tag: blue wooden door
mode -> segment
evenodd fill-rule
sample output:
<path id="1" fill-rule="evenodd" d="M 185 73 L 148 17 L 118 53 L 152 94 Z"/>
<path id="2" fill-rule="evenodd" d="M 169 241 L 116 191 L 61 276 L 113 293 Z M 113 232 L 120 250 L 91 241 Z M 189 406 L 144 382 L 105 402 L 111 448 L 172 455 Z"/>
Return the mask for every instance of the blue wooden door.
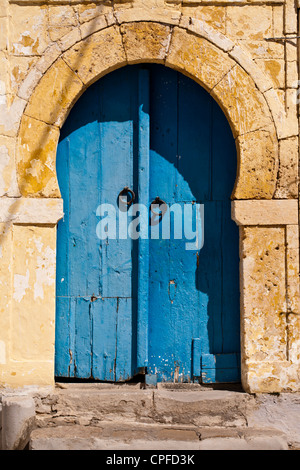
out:
<path id="1" fill-rule="evenodd" d="M 186 381 L 221 382 L 239 381 L 239 287 L 238 230 L 230 217 L 230 196 L 236 176 L 236 154 L 234 141 L 228 124 L 222 112 L 206 91 L 185 76 L 159 65 L 128 66 L 101 79 L 87 90 L 74 107 L 62 130 L 57 155 L 57 172 L 64 205 L 65 216 L 58 226 L 57 247 L 56 377 L 92 378 L 107 381 L 125 381 L 142 371 L 146 373 L 147 381 Z M 167 206 L 190 207 L 189 217 L 192 223 L 201 204 L 201 235 L 204 239 L 204 246 L 187 249 L 187 239 L 175 237 L 171 221 L 170 238 L 162 235 L 163 216 L 156 217 L 156 236 L 151 238 L 151 227 L 146 224 L 155 218 L 151 209 L 151 202 L 165 202 Z M 121 223 L 119 194 L 124 194 L 125 187 L 128 221 L 133 221 L 135 202 L 145 206 L 149 212 L 140 219 L 140 238 L 134 239 L 117 231 Z M 116 235 L 101 240 L 97 234 L 101 217 L 105 215 L 98 208 L 109 203 L 116 211 Z"/>

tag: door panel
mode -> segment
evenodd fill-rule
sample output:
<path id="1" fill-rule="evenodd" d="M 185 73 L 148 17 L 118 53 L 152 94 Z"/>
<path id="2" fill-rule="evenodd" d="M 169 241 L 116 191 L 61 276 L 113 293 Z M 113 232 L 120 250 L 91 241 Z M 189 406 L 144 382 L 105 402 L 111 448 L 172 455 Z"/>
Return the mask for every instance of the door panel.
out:
<path id="1" fill-rule="evenodd" d="M 102 380 L 126 380 L 134 374 L 136 366 L 132 357 L 132 288 L 136 274 L 133 270 L 134 256 L 132 240 L 118 239 L 100 240 L 95 233 L 99 220 L 97 209 L 100 204 L 110 204 L 118 214 L 118 195 L 126 185 L 133 187 L 133 170 L 137 155 L 137 76 L 134 70 L 124 69 L 117 75 L 106 77 L 91 87 L 76 104 L 62 131 L 57 158 L 57 167 L 60 188 L 64 202 L 65 217 L 58 226 L 57 261 L 57 305 L 56 374 L 63 377 L 94 378 Z M 118 352 L 126 350 L 126 357 Z"/>
<path id="2" fill-rule="evenodd" d="M 236 175 L 236 153 L 234 140 L 225 116 L 207 92 L 189 78 L 160 65 L 150 64 L 126 67 L 108 75 L 88 89 L 75 106 L 62 130 L 57 157 L 57 170 L 65 211 L 64 219 L 58 224 L 57 266 L 56 375 L 63 377 L 93 378 L 105 381 L 122 381 L 130 379 L 142 369 L 155 381 L 190 381 L 217 382 L 239 380 L 239 290 L 238 227 L 231 221 L 230 198 Z M 204 205 L 204 245 L 201 249 L 187 250 L 187 238 L 175 239 L 172 227 L 170 240 L 162 237 L 162 220 L 158 223 L 159 235 L 156 239 L 148 239 L 150 232 L 146 229 L 138 240 L 120 238 L 101 240 L 96 236 L 96 228 L 105 215 L 96 212 L 100 204 L 111 204 L 116 213 L 118 226 L 118 195 L 126 186 L 134 191 L 135 201 L 150 209 L 144 218 L 151 218 L 150 204 L 158 197 L 169 205 L 178 204 L 184 213 L 186 203 L 192 206 L 190 217 L 195 223 L 198 204 Z M 134 208 L 128 208 L 129 222 L 133 220 Z"/>

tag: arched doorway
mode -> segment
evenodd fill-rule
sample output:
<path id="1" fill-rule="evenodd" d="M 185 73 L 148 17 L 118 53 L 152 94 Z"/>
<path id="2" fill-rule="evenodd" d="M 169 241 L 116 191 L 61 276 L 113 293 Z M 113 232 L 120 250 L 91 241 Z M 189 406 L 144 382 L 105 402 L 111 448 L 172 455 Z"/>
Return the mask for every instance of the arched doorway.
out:
<path id="1" fill-rule="evenodd" d="M 239 288 L 238 229 L 230 216 L 230 197 L 236 177 L 236 150 L 230 128 L 223 113 L 207 92 L 190 79 L 175 71 L 159 65 L 140 65 L 126 67 L 108 75 L 91 86 L 78 101 L 62 129 L 57 155 L 57 173 L 64 204 L 65 217 L 58 225 L 57 250 L 56 368 L 56 377 L 92 378 L 105 381 L 125 381 L 143 369 L 150 381 L 180 381 L 227 382 L 238 381 L 240 376 L 239 355 Z M 182 215 L 188 206 L 191 221 L 195 222 L 198 209 L 201 217 L 200 241 L 187 250 L 187 239 L 170 231 L 170 237 L 163 237 L 161 228 L 158 236 L 135 239 L 118 234 L 101 240 L 101 223 L 108 213 L 100 210 L 108 203 L 116 210 L 118 228 L 121 213 L 128 215 L 127 223 L 133 222 L 133 202 L 147 207 L 150 219 L 156 218 L 158 228 L 164 222 L 166 214 L 155 216 L 149 208 L 154 201 L 170 207 L 175 204 Z M 127 203 L 125 209 L 119 213 L 119 194 Z"/>

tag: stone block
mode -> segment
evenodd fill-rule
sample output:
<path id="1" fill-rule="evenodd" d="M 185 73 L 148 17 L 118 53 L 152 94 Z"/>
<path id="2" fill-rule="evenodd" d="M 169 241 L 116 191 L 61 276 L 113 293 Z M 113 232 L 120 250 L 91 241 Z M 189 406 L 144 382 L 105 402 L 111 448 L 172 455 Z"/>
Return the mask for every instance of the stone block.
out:
<path id="1" fill-rule="evenodd" d="M 20 195 L 17 183 L 16 169 L 15 160 L 15 139 L 7 137 L 1 136 L 0 139 L 0 196 L 18 197 Z"/>
<path id="2" fill-rule="evenodd" d="M 26 79 L 33 69 L 38 61 L 38 57 L 26 56 L 11 56 L 9 61 L 10 63 L 10 72 L 9 76 L 10 80 L 10 89 L 13 94 L 16 95 L 20 87 Z"/>
<path id="3" fill-rule="evenodd" d="M 291 90 L 293 94 L 286 95 L 285 99 L 290 102 L 290 111 L 286 112 L 284 104 L 281 99 L 281 95 L 278 90 L 271 89 L 265 92 L 265 96 L 272 113 L 272 117 L 273 117 L 276 128 L 277 135 L 279 139 L 286 139 L 286 138 L 298 135 L 298 122 L 296 108 L 296 90 Z"/>
<path id="4" fill-rule="evenodd" d="M 275 59 L 285 60 L 285 48 L 283 42 L 279 42 L 263 40 L 258 41 L 252 40 L 236 40 L 237 44 L 241 45 L 242 48 L 249 51 L 250 55 L 253 59 L 253 60 L 258 59 L 262 59 L 277 60 Z"/>
<path id="5" fill-rule="evenodd" d="M 252 60 L 251 56 L 239 45 L 237 45 L 229 52 L 229 56 L 231 57 L 239 64 L 244 68 L 254 81 L 259 90 L 263 92 L 271 88 L 273 84 L 266 74 L 265 75 L 260 67 L 258 67 L 256 62 Z"/>
<path id="6" fill-rule="evenodd" d="M 21 118 L 24 112 L 27 103 L 23 98 L 15 97 L 9 103 L 11 97 L 8 94 L 0 97 L 0 135 L 12 137 L 16 137 L 19 127 Z"/>
<path id="7" fill-rule="evenodd" d="M 74 46 L 63 54 L 63 58 L 72 70 L 74 70 L 83 82 L 84 84 L 88 85 L 95 81 L 105 74 L 108 73 L 116 68 L 126 64 L 126 58 L 122 42 L 122 38 L 118 27 L 113 26 L 90 36 Z"/>
<path id="8" fill-rule="evenodd" d="M 14 333 L 11 339 L 11 359 L 16 362 L 25 369 L 26 363 L 41 362 L 47 362 L 51 363 L 54 356 L 55 320 L 55 273 L 56 251 L 56 226 L 20 225 L 14 225 L 14 238 L 13 242 L 14 258 L 12 265 L 13 286 L 11 323 Z M 15 372 L 20 374 L 20 368 Z M 42 212 L 46 207 L 46 203 L 43 207 Z"/>
<path id="9" fill-rule="evenodd" d="M 229 118 L 233 132 L 235 137 L 239 135 L 265 128 L 273 124 L 268 107 L 263 95 L 260 93 L 251 77 L 239 66 L 235 66 L 227 73 L 213 89 L 212 95 L 220 104 Z"/>
<path id="10" fill-rule="evenodd" d="M 256 62 L 257 66 L 261 69 L 264 74 L 266 78 L 263 81 L 265 84 L 263 91 L 267 91 L 267 84 L 271 84 L 270 88 L 274 87 L 275 88 L 285 88 L 285 64 L 283 59 L 258 59 L 254 62 Z"/>
<path id="11" fill-rule="evenodd" d="M 143 8 L 131 8 L 118 10 L 117 8 L 115 11 L 115 16 L 117 20 L 118 24 L 128 23 L 135 22 L 154 22 L 171 25 L 178 25 L 181 15 L 180 11 L 178 11 L 171 9 L 167 9 L 160 6 L 149 8 L 148 5 L 143 5 Z"/>
<path id="12" fill-rule="evenodd" d="M 35 426 L 35 407 L 34 400 L 31 398 L 19 396 L 20 397 L 5 397 L 2 401 L 2 450 L 23 450 L 29 442 L 31 432 Z"/>
<path id="13" fill-rule="evenodd" d="M 271 199 L 275 193 L 278 165 L 278 151 L 276 137 L 274 131 L 266 129 L 267 130 L 259 130 L 242 135 L 237 138 L 238 159 L 239 163 L 236 184 L 232 197 L 235 199 Z M 245 109 L 244 115 L 248 119 L 247 112 L 250 118 L 250 110 Z M 257 104 L 254 101 L 254 106 Z M 249 123 L 245 122 L 246 126 Z M 251 155 L 251 160 L 248 156 Z"/>
<path id="14" fill-rule="evenodd" d="M 287 62 L 286 67 L 287 65 L 287 82 L 286 86 L 289 88 L 294 88 L 298 89 L 299 87 L 299 80 L 298 65 L 297 61 L 293 61 L 291 62 Z"/>
<path id="15" fill-rule="evenodd" d="M 272 200 L 240 200 L 232 202 L 232 218 L 238 225 L 247 226 L 273 226 L 293 224 L 298 224 L 298 202 L 295 200 Z M 292 248 L 295 244 L 296 240 L 294 238 Z M 292 225 L 292 227 L 297 227 L 297 225 Z"/>
<path id="16" fill-rule="evenodd" d="M 275 4 L 273 7 L 273 19 L 274 33 L 274 37 L 283 37 L 284 35 L 284 6 L 280 5 L 276 6 Z"/>
<path id="17" fill-rule="evenodd" d="M 106 28 L 108 26 L 106 17 L 105 15 L 101 15 L 89 21 L 84 23 L 80 26 L 80 30 L 81 38 L 84 39 L 93 34 L 101 30 Z"/>
<path id="18" fill-rule="evenodd" d="M 243 345 L 243 363 L 249 367 L 248 362 L 261 363 L 262 367 L 266 364 L 285 361 L 287 357 L 286 318 L 286 282 L 284 273 L 286 260 L 285 233 L 285 227 L 263 227 L 249 226 L 241 228 L 241 249 L 243 254 L 241 266 L 242 285 L 241 294 L 241 305 Z M 255 379 L 259 384 L 264 375 L 257 370 Z M 278 376 L 278 383 L 273 385 L 275 391 L 280 381 Z M 250 388 L 254 393 L 257 388 Z"/>
<path id="19" fill-rule="evenodd" d="M 300 382 L 299 363 L 293 364 L 289 361 L 277 361 L 270 361 L 272 362 L 264 361 L 247 362 L 247 372 L 243 378 L 244 388 L 247 391 L 251 390 L 251 393 L 262 393 L 275 394 L 279 389 L 282 393 L 291 392 L 299 392 L 300 388 L 299 384 Z"/>
<path id="20" fill-rule="evenodd" d="M 285 5 L 284 26 L 284 30 L 285 34 L 297 34 L 297 10 L 295 0 L 286 0 Z"/>
<path id="21" fill-rule="evenodd" d="M 287 139 L 281 140 L 279 142 L 279 167 L 277 185 L 276 190 L 275 197 L 279 199 L 292 198 L 298 198 L 298 183 L 299 185 L 298 176 L 298 137 L 292 137 Z"/>
<path id="22" fill-rule="evenodd" d="M 44 74 L 35 67 L 34 66 L 26 76 L 18 90 L 17 95 L 21 98 L 28 101 L 30 98 L 33 92 L 43 75 Z"/>
<path id="23" fill-rule="evenodd" d="M 55 225 L 63 216 L 63 200 L 56 198 L 23 198 L 1 197 L 0 200 L 0 223 L 7 223 L 12 222 L 15 224 L 24 224 L 31 225 L 29 224 L 44 225 Z"/>
<path id="24" fill-rule="evenodd" d="M 169 44 L 170 40 L 170 27 L 156 23 L 146 22 L 140 22 L 138 23 L 132 23 L 121 25 L 120 29 L 123 37 L 124 46 L 128 62 L 128 63 L 149 62 L 164 62 Z"/>
<path id="25" fill-rule="evenodd" d="M 53 124 L 57 126 L 62 126 L 66 115 L 81 92 L 83 85 L 81 81 L 78 77 L 62 59 L 58 59 L 40 81 L 31 98 L 25 111 L 26 115 L 34 118 L 49 124 Z"/>
<path id="26" fill-rule="evenodd" d="M 233 60 L 229 58 L 227 54 L 213 45 L 208 41 L 180 28 L 175 28 L 173 33 L 169 52 L 166 59 L 166 65 L 179 70 L 183 70 L 197 80 L 209 91 L 210 91 L 235 64 Z"/>
<path id="27" fill-rule="evenodd" d="M 198 36 L 203 37 L 222 50 L 226 52 L 234 48 L 234 42 L 232 41 L 226 36 L 219 31 L 215 29 L 205 22 L 198 19 L 185 16 L 182 16 L 180 22 L 180 26 L 185 29 L 196 34 Z"/>
<path id="28" fill-rule="evenodd" d="M 76 13 L 73 7 L 69 5 L 49 5 L 49 26 L 52 27 L 76 26 L 78 21 L 77 18 Z"/>
<path id="29" fill-rule="evenodd" d="M 43 55 L 38 61 L 36 65 L 37 69 L 44 74 L 48 69 L 56 60 L 61 53 L 61 50 L 59 46 L 55 43 L 54 43 L 46 49 Z"/>
<path id="30" fill-rule="evenodd" d="M 255 7 L 248 5 L 241 6 L 227 6 L 226 27 L 226 31 L 228 36 L 233 39 L 262 40 L 269 37 L 272 37 L 273 31 L 273 17 L 272 6 L 266 5 L 255 5 Z"/>
<path id="31" fill-rule="evenodd" d="M 94 19 L 97 19 L 105 14 L 110 13 L 112 10 L 112 4 L 113 3 L 108 0 L 104 2 L 106 3 L 95 3 L 79 4 L 79 5 L 75 7 L 77 11 L 80 24 L 82 24 L 86 22 L 89 22 Z"/>
<path id="32" fill-rule="evenodd" d="M 17 154 L 17 162 L 19 189 L 23 196 L 60 197 L 60 192 L 58 186 L 55 167 L 56 155 L 56 151 L 59 135 L 59 129 L 27 116 L 24 116 L 21 124 L 18 141 Z"/>
<path id="33" fill-rule="evenodd" d="M 10 53 L 17 55 L 33 56 L 42 55 L 43 51 L 49 46 L 48 26 L 48 12 L 46 6 L 26 6 L 26 15 L 22 5 L 12 4 L 10 6 L 10 27 L 9 31 Z"/>
<path id="34" fill-rule="evenodd" d="M 81 40 L 81 34 L 79 28 L 72 28 L 69 32 L 61 37 L 60 38 L 57 42 L 62 52 L 63 52 L 73 46 L 73 45 Z"/>
<path id="35" fill-rule="evenodd" d="M 226 8 L 217 8 L 214 6 L 205 5 L 207 6 L 196 6 L 198 5 L 191 6 L 186 3 L 182 7 L 182 12 L 185 17 L 190 17 L 198 19 L 208 25 L 224 34 L 226 30 Z"/>

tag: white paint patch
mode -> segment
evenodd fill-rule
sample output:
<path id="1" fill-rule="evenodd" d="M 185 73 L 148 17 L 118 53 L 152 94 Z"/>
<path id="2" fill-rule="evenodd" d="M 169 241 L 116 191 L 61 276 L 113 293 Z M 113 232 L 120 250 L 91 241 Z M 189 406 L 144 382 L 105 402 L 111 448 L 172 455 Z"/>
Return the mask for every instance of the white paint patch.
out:
<path id="1" fill-rule="evenodd" d="M 5 341 L 0 341 L 0 364 L 6 364 L 6 346 L 4 342 Z"/>
<path id="2" fill-rule="evenodd" d="M 32 159 L 30 163 L 31 163 L 31 167 L 29 168 L 27 168 L 26 173 L 31 175 L 36 178 L 37 177 L 40 175 L 41 170 L 41 166 L 42 166 L 40 161 L 36 159 Z"/>
<path id="3" fill-rule="evenodd" d="M 53 285 L 55 282 L 55 266 L 56 256 L 55 251 L 48 247 L 44 251 L 44 256 L 38 256 L 37 259 L 36 277 L 36 281 L 34 285 L 34 300 L 38 299 L 36 298 L 44 299 L 44 287 Z"/>
<path id="4" fill-rule="evenodd" d="M 5 95 L 6 93 L 6 89 L 5 82 L 0 80 L 0 95 Z"/>
<path id="5" fill-rule="evenodd" d="M 41 251 L 43 247 L 43 245 L 41 237 L 37 238 L 34 241 L 36 246 L 39 253 L 41 253 Z"/>
<path id="6" fill-rule="evenodd" d="M 28 268 L 25 276 L 16 274 L 14 276 L 14 293 L 13 297 L 18 303 L 22 300 L 26 293 L 26 291 L 29 287 L 29 281 L 30 273 Z"/>
<path id="7" fill-rule="evenodd" d="M 6 97 L 0 97 L 0 125 L 3 126 L 6 131 L 11 130 L 17 131 L 19 122 L 24 110 L 27 103 L 26 101 L 20 98 L 16 97 L 8 110 L 7 104 Z"/>
<path id="8" fill-rule="evenodd" d="M 0 196 L 6 196 L 15 197 L 19 195 L 19 193 L 15 168 L 11 164 L 11 157 L 8 149 L 5 145 L 1 145 L 0 148 Z"/>
<path id="9" fill-rule="evenodd" d="M 0 149 L 0 194 L 1 196 L 5 195 L 7 188 L 4 179 L 4 172 L 5 168 L 9 165 L 10 161 L 9 153 L 7 147 L 1 144 Z"/>
<path id="10" fill-rule="evenodd" d="M 13 43 L 14 52 L 17 54 L 26 55 L 31 55 L 32 53 L 33 46 L 35 45 L 35 42 L 32 44 L 28 46 L 24 46 L 23 42 L 23 38 L 30 38 L 30 31 L 23 31 L 20 36 L 17 43 Z"/>

